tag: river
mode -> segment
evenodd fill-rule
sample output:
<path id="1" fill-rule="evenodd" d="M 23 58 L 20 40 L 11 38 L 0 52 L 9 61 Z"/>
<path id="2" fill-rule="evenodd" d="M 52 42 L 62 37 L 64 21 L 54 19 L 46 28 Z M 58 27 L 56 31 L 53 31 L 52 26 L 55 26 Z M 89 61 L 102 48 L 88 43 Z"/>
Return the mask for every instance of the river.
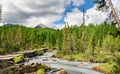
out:
<path id="1" fill-rule="evenodd" d="M 64 68 L 67 73 L 70 74 L 104 74 L 99 72 L 98 72 L 91 69 L 94 65 L 95 66 L 99 65 L 99 63 L 95 63 L 83 62 L 78 62 L 65 60 L 57 58 L 50 57 L 57 51 L 53 51 L 51 52 L 47 52 L 45 53 L 41 56 L 37 56 L 26 62 L 25 61 L 25 65 L 33 63 L 42 63 L 52 68 Z M 49 72 L 48 74 L 53 74 Z"/>

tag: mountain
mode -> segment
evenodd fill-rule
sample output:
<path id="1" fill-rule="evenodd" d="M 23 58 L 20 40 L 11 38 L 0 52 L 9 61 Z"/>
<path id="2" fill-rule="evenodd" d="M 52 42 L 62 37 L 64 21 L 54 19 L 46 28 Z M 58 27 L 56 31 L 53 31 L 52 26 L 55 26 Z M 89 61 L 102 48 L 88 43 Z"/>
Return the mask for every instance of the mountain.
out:
<path id="1" fill-rule="evenodd" d="M 47 27 L 43 24 L 38 24 L 40 25 L 35 26 L 35 28 L 45 28 Z"/>

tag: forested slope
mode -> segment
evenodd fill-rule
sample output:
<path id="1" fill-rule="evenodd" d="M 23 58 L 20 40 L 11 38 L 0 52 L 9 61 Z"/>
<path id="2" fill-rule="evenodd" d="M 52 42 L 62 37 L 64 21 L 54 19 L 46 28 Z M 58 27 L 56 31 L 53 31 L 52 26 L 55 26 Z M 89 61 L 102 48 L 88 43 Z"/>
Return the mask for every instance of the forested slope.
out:
<path id="1" fill-rule="evenodd" d="M 10 53 L 12 52 L 19 51 L 30 50 L 38 48 L 57 48 L 58 50 L 58 52 L 53 56 L 71 60 L 84 61 L 98 62 L 107 63 L 111 64 L 110 68 L 111 66 L 110 72 L 114 71 L 115 72 L 119 72 L 120 68 L 119 62 L 120 58 L 119 55 L 120 57 L 120 32 L 118 28 L 113 24 L 102 24 L 96 25 L 90 24 L 87 26 L 82 25 L 81 27 L 75 26 L 69 27 L 71 26 L 65 26 L 63 29 L 59 30 L 52 29 L 48 28 L 29 28 L 22 26 L 15 25 L 13 26 L 1 26 L 0 29 L 0 54 Z"/>

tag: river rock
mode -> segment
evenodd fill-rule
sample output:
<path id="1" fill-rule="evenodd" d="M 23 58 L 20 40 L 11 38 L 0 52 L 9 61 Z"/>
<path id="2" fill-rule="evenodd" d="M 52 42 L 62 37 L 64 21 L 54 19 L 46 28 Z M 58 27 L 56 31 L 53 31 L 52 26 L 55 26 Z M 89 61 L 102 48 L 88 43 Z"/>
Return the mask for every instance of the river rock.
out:
<path id="1" fill-rule="evenodd" d="M 52 59 L 54 61 L 58 61 L 56 59 Z"/>
<path id="2" fill-rule="evenodd" d="M 0 63 L 0 69 L 3 69 L 4 67 L 4 65 Z"/>
<path id="3" fill-rule="evenodd" d="M 58 74 L 67 74 L 67 72 L 62 68 L 58 69 L 59 70 L 55 73 Z"/>
<path id="4" fill-rule="evenodd" d="M 47 59 L 43 59 L 43 61 L 50 61 Z"/>
<path id="5" fill-rule="evenodd" d="M 5 61 L 7 62 L 0 63 L 0 69 L 3 69 L 10 66 L 14 65 L 15 64 L 11 61 Z"/>

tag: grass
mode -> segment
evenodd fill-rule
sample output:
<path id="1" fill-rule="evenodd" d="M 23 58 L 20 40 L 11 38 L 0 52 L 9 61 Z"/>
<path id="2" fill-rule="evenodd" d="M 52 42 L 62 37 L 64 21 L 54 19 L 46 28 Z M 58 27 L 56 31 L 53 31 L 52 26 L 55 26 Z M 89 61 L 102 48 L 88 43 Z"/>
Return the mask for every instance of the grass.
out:
<path id="1" fill-rule="evenodd" d="M 63 56 L 63 54 L 61 54 L 58 52 L 52 56 L 56 57 L 61 58 L 69 60 L 82 61 L 88 61 L 87 58 L 88 57 L 86 57 L 82 54 L 74 54 L 70 55 L 68 54 Z"/>
<path id="2" fill-rule="evenodd" d="M 113 69 L 113 67 L 114 63 L 109 64 L 111 63 L 104 63 L 106 64 L 102 64 L 98 66 L 94 67 L 93 66 L 93 70 L 94 70 L 107 74 L 114 74 Z"/>
<path id="3" fill-rule="evenodd" d="M 73 59 L 77 61 L 89 61 L 85 59 L 84 55 L 79 54 L 75 54 L 71 56 L 73 57 Z"/>
<path id="4" fill-rule="evenodd" d="M 97 63 L 107 63 L 108 61 L 108 63 L 112 61 L 113 60 L 113 56 L 110 54 L 111 55 L 107 55 L 95 53 L 95 54 L 93 57 L 90 53 L 86 53 L 82 54 L 83 53 L 75 54 L 65 54 L 58 52 L 55 54 L 54 53 L 54 57 L 56 57 L 69 60 L 82 61 L 86 61 L 84 62 L 89 61 Z M 63 55 L 64 55 L 64 56 L 63 57 Z"/>
<path id="5" fill-rule="evenodd" d="M 60 58 L 67 59 L 67 60 L 80 61 L 85 61 L 83 62 L 89 61 L 99 63 L 104 63 L 98 66 L 92 68 L 95 70 L 101 72 L 105 74 L 120 74 L 120 52 L 116 52 L 113 54 L 109 52 L 110 53 L 106 52 L 102 53 L 104 52 L 95 52 L 94 56 L 93 57 L 90 53 L 86 53 L 82 54 L 83 53 L 75 54 L 69 54 L 65 55 L 65 54 L 61 52 L 62 53 L 58 52 L 53 56 Z"/>

